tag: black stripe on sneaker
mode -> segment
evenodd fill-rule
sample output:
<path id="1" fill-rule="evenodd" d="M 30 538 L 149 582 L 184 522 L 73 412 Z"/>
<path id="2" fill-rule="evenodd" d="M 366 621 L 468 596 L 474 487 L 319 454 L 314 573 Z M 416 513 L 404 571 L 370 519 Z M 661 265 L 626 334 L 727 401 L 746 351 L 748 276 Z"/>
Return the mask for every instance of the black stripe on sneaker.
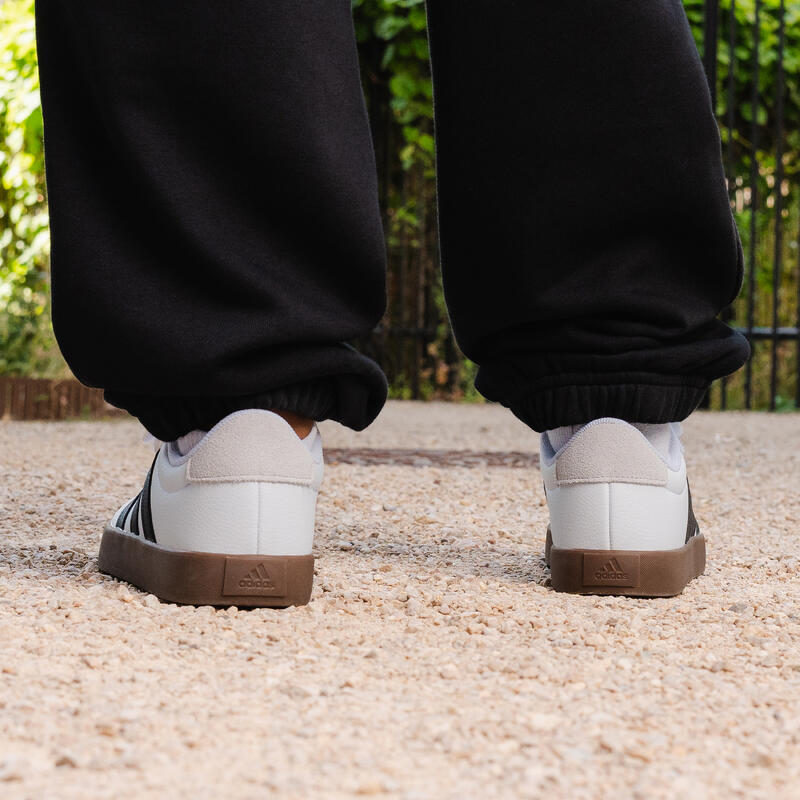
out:
<path id="1" fill-rule="evenodd" d="M 688 543 L 691 538 L 699 533 L 699 527 L 694 514 L 692 504 L 691 492 L 687 481 L 687 490 L 689 495 L 688 500 L 688 514 L 686 535 L 685 542 Z"/>
<path id="2" fill-rule="evenodd" d="M 157 452 L 155 457 L 148 472 L 141 494 L 141 501 L 142 531 L 145 539 L 152 542 L 156 542 L 156 538 L 153 525 L 151 505 L 151 488 L 152 476 L 159 454 Z"/>
<path id="3" fill-rule="evenodd" d="M 136 499 L 134 498 L 130 500 L 120 512 L 115 522 L 115 526 L 120 529 L 124 529 L 124 526 L 127 515 L 130 510 Z"/>
<path id="4" fill-rule="evenodd" d="M 140 535 L 139 522 L 139 511 L 141 499 L 141 491 L 137 497 L 131 512 L 131 532 L 138 536 Z"/>

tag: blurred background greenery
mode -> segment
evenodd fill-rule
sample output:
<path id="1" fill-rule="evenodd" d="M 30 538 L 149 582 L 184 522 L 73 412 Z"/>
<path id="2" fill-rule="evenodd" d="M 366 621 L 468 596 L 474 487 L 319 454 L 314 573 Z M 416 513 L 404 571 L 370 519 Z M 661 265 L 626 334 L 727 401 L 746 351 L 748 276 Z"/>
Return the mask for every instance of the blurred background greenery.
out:
<path id="1" fill-rule="evenodd" d="M 352 0 L 367 103 L 370 113 L 389 256 L 389 303 L 386 316 L 373 336 L 357 345 L 377 359 L 388 373 L 393 397 L 474 398 L 473 366 L 459 353 L 449 328 L 439 278 L 434 196 L 435 184 L 432 108 L 424 0 Z M 755 247 L 755 324 L 771 325 L 776 224 L 783 227 L 783 243 L 779 253 L 779 325 L 797 325 L 800 222 L 800 183 L 797 179 L 800 147 L 800 0 L 785 0 L 783 182 L 776 186 L 776 102 L 780 0 L 761 0 L 758 88 L 759 104 L 751 107 L 755 0 L 734 0 L 733 73 L 726 43 L 730 28 L 731 0 L 720 0 L 717 109 L 732 203 L 746 252 Z M 33 8 L 33 0 L 0 0 L 0 339 L 0 375 L 50 377 L 70 375 L 55 344 L 48 311 L 49 239 Z M 778 408 L 794 408 L 798 356 L 796 343 L 787 340 L 778 346 Z M 757 343 L 753 363 L 754 407 L 768 407 L 770 344 Z M 750 171 L 752 120 L 755 113 L 758 130 L 759 199 L 754 241 L 750 231 Z M 701 53 L 703 49 L 704 0 L 684 0 Z M 744 395 L 744 370 L 726 385 L 728 405 L 741 408 Z M 733 324 L 744 325 L 747 319 L 745 293 L 728 312 Z M 779 190 L 783 199 L 782 217 L 776 221 L 775 204 Z M 710 394 L 712 407 L 721 404 L 720 385 Z"/>

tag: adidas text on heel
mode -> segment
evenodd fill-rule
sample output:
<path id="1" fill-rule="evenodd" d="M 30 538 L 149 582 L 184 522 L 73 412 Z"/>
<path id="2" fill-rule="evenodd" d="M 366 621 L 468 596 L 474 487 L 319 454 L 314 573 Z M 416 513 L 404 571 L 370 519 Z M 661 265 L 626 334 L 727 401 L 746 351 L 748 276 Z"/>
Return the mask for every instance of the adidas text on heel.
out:
<path id="1" fill-rule="evenodd" d="M 546 433 L 542 435 L 541 462 L 545 492 L 550 512 L 544 555 L 551 571 L 551 585 L 555 591 L 589 594 L 655 597 L 679 595 L 690 581 L 704 572 L 707 549 L 693 513 L 678 426 L 637 426 L 606 417 L 581 427 L 555 448 Z M 647 432 L 654 436 L 658 448 L 647 437 Z"/>
<path id="2" fill-rule="evenodd" d="M 267 411 L 250 409 L 232 414 L 218 423 L 184 456 L 169 443 L 162 444 L 153 461 L 141 492 L 119 510 L 105 528 L 100 546 L 99 569 L 170 602 L 212 606 L 281 607 L 308 603 L 312 590 L 314 566 L 312 551 L 316 500 L 323 473 L 321 440 L 316 425 L 303 441 L 280 416 Z"/>

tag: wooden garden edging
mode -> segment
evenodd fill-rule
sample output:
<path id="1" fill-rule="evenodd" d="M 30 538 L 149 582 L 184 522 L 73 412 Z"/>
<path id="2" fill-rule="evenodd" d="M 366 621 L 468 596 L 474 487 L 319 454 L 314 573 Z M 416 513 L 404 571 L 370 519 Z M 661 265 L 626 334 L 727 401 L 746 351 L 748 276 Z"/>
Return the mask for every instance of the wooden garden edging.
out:
<path id="1" fill-rule="evenodd" d="M 0 377 L 0 419 L 27 420 L 60 420 L 77 418 L 92 419 L 126 414 L 125 412 L 106 403 L 101 389 L 85 387 L 75 379 L 56 380 L 12 377 Z"/>

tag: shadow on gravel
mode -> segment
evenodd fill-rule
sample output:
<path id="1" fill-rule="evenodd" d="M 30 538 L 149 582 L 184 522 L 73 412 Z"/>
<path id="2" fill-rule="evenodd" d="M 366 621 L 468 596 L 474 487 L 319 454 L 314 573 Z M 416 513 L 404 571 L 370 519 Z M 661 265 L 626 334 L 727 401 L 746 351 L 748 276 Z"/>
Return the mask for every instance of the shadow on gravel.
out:
<path id="1" fill-rule="evenodd" d="M 471 468 L 499 467 L 514 468 L 526 468 L 539 466 L 539 453 L 515 451 L 490 451 L 419 449 L 330 448 L 325 450 L 325 465 L 350 464 L 364 466 L 456 467 Z"/>
<path id="2" fill-rule="evenodd" d="M 16 577 L 52 577 L 73 576 L 97 572 L 97 556 L 93 553 L 86 553 L 81 548 L 61 547 L 54 544 L 39 546 L 22 546 L 6 545 L 0 546 L 0 563 L 11 566 Z"/>
<path id="3" fill-rule="evenodd" d="M 396 542 L 383 542 L 376 544 L 349 542 L 342 544 L 320 540 L 316 549 L 316 568 L 323 572 L 326 556 L 340 555 L 366 559 L 390 566 L 413 579 L 423 572 L 441 572 L 454 577 L 489 577 L 507 582 L 548 585 L 550 573 L 544 562 L 544 541 L 540 551 L 522 548 L 500 547 L 484 544 L 465 547 L 455 546 L 449 543 L 438 545 L 429 543 L 415 544 Z"/>

